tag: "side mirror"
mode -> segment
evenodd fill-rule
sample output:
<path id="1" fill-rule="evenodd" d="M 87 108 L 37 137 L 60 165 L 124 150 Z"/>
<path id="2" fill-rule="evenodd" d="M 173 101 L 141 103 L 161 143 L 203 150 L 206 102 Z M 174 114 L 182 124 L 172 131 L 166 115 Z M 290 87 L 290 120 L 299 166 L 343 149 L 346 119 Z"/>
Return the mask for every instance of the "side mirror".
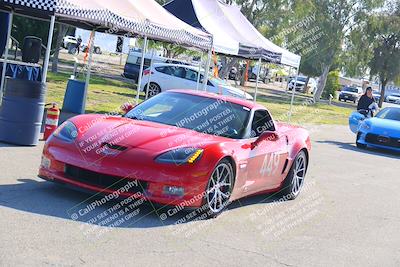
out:
<path id="1" fill-rule="evenodd" d="M 124 113 L 124 115 L 128 113 L 130 111 L 136 106 L 128 102 L 126 103 L 125 103 L 120 107 L 122 112 Z"/>
<path id="2" fill-rule="evenodd" d="M 279 137 L 277 133 L 272 131 L 264 131 L 257 139 L 256 141 L 252 143 L 252 148 L 254 148 L 261 144 L 264 141 L 275 141 L 279 140 Z"/>

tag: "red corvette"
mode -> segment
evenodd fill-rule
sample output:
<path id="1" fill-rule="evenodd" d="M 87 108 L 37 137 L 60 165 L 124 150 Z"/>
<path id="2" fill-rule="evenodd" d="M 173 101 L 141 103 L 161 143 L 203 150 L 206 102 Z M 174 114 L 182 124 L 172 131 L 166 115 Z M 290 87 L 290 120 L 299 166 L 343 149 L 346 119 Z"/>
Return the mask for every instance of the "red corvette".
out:
<path id="1" fill-rule="evenodd" d="M 122 197 L 142 198 L 159 204 L 192 208 L 203 207 L 210 216 L 216 216 L 232 201 L 246 196 L 278 191 L 289 200 L 297 197 L 304 183 L 309 160 L 309 153 L 311 146 L 308 132 L 301 128 L 275 122 L 265 107 L 245 100 L 203 92 L 174 90 L 157 95 L 135 107 L 122 117 L 99 115 L 83 115 L 75 117 L 64 123 L 58 128 L 45 144 L 39 176 L 44 179 L 78 188 L 105 194 L 117 193 Z"/>

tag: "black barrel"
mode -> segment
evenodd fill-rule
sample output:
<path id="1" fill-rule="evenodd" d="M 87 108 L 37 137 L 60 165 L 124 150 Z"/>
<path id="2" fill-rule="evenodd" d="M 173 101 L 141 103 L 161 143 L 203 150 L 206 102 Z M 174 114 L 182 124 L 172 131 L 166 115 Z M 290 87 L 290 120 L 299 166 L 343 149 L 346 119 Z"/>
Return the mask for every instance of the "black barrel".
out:
<path id="1" fill-rule="evenodd" d="M 40 82 L 23 80 L 7 78 L 5 84 L 5 89 L 0 107 L 0 141 L 13 144 L 30 146 L 38 144 L 44 109 L 44 102 L 46 90 L 46 85 Z"/>

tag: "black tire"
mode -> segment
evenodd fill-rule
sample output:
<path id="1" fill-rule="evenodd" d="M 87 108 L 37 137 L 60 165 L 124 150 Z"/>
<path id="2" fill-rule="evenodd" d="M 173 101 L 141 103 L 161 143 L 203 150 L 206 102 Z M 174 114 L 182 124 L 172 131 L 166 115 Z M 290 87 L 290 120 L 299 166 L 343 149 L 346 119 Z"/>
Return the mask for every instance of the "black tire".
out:
<path id="1" fill-rule="evenodd" d="M 367 145 L 359 143 L 358 141 L 360 136 L 360 135 L 358 132 L 356 139 L 356 144 L 357 148 L 362 149 L 366 149 L 367 147 Z"/>
<path id="2" fill-rule="evenodd" d="M 305 150 L 301 150 L 297 155 L 290 169 L 288 174 L 283 183 L 281 190 L 279 191 L 279 195 L 287 200 L 293 200 L 300 194 L 301 190 L 304 185 L 304 180 L 307 172 L 308 164 L 308 160 Z M 294 175 L 298 173 L 300 175 Z"/>
<path id="3" fill-rule="evenodd" d="M 160 93 L 161 93 L 161 87 L 156 83 L 151 82 L 149 86 L 149 89 L 147 93 L 145 93 L 149 96 L 147 97 L 150 98 Z M 145 86 L 145 91 L 147 91 L 147 83 Z"/>
<path id="4" fill-rule="evenodd" d="M 230 198 L 233 188 L 234 188 L 235 174 L 233 167 L 230 161 L 226 159 L 222 159 L 217 165 L 213 171 L 207 185 L 204 197 L 202 209 L 207 218 L 215 218 L 224 211 L 230 202 Z M 216 180 L 218 175 L 220 171 L 220 180 Z M 217 195 L 219 191 L 221 194 Z"/>
<path id="5" fill-rule="evenodd" d="M 95 54 L 101 54 L 101 50 L 100 47 L 95 47 L 95 52 L 94 50 Z"/>

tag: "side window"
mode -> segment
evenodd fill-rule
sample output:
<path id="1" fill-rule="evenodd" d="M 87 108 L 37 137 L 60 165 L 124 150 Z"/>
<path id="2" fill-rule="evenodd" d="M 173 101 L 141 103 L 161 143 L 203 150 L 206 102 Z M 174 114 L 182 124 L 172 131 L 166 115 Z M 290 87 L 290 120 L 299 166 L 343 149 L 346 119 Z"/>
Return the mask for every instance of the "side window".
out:
<path id="1" fill-rule="evenodd" d="M 157 71 L 168 75 L 172 75 L 172 71 L 170 67 L 165 66 L 163 67 L 157 67 L 155 68 L 156 70 Z"/>
<path id="2" fill-rule="evenodd" d="M 149 67 L 150 67 L 151 63 L 151 61 L 152 60 L 148 59 L 145 58 L 144 62 L 144 66 Z M 141 62 L 141 57 L 138 57 L 136 63 L 136 64 L 140 66 Z"/>
<path id="3" fill-rule="evenodd" d="M 267 110 L 258 110 L 254 112 L 254 117 L 252 122 L 252 126 L 251 137 L 256 137 L 260 136 L 262 132 L 269 131 L 275 131 L 275 127 L 271 117 Z"/>
<path id="4" fill-rule="evenodd" d="M 174 70 L 173 74 L 175 77 L 184 78 L 185 78 L 186 74 L 186 72 L 184 68 L 180 67 L 175 67 Z"/>
<path id="5" fill-rule="evenodd" d="M 190 69 L 186 69 L 186 73 L 185 78 L 189 80 L 197 82 L 197 78 L 198 76 L 196 71 Z"/>

